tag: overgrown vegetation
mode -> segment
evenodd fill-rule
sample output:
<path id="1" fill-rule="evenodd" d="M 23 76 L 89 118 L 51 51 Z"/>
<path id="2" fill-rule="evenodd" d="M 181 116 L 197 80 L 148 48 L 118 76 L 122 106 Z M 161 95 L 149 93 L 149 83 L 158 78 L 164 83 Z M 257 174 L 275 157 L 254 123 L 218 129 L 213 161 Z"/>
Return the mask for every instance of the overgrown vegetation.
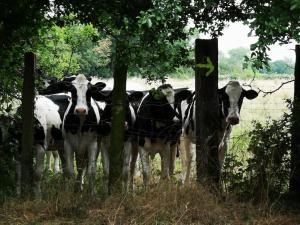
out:
<path id="1" fill-rule="evenodd" d="M 142 190 L 135 193 L 117 194 L 103 198 L 90 199 L 84 194 L 76 194 L 64 191 L 64 189 L 56 190 L 61 186 L 57 185 L 52 186 L 53 181 L 47 185 L 46 193 L 50 192 L 57 193 L 57 195 L 39 200 L 26 201 L 8 200 L 0 208 L 0 224 L 131 224 L 185 224 L 219 225 L 223 224 L 238 225 L 242 224 L 273 225 L 277 224 L 288 225 L 297 224 L 300 220 L 299 213 L 295 212 L 288 212 L 280 209 L 254 205 L 248 202 L 244 203 L 237 202 L 234 196 L 228 196 L 225 200 L 211 193 L 208 187 L 192 184 L 188 186 L 180 186 L 172 184 L 163 184 L 152 186 L 149 191 Z M 56 180 L 56 185 L 62 181 Z M 60 187 L 66 187 L 65 183 Z"/>
<path id="2" fill-rule="evenodd" d="M 34 50 L 37 54 L 38 64 L 39 68 L 45 73 L 45 77 L 54 77 L 61 78 L 66 75 L 82 73 L 89 76 L 111 77 L 111 72 L 109 66 L 111 55 L 111 42 L 109 38 L 105 38 L 97 29 L 90 24 L 82 24 L 77 21 L 75 15 L 70 15 L 61 19 L 64 24 L 62 27 L 54 24 L 48 29 L 40 29 L 39 35 Z"/>
<path id="3" fill-rule="evenodd" d="M 232 152 L 226 157 L 223 176 L 224 178 L 224 183 L 227 192 L 234 192 L 242 199 L 250 199 L 261 202 L 267 202 L 276 200 L 283 194 L 287 193 L 288 189 L 290 172 L 290 162 L 291 140 L 290 130 L 291 128 L 291 113 L 284 113 L 280 119 L 268 119 L 266 122 L 254 121 L 252 130 L 246 134 L 249 143 L 247 147 L 248 156 L 242 160 L 240 149 L 236 152 Z M 290 109 L 291 109 L 291 101 L 287 101 Z"/>
<path id="4" fill-rule="evenodd" d="M 255 0 L 243 1 L 171 1 L 167 0 L 143 1 L 81 1 L 59 0 L 53 1 L 37 0 L 29 1 L 12 0 L 0 2 L 2 10 L 0 17 L 0 59 L 1 63 L 0 74 L 0 107 L 8 112 L 15 97 L 20 97 L 23 75 L 23 56 L 26 51 L 35 51 L 38 55 L 38 65 L 47 75 L 61 77 L 66 74 L 82 72 L 91 75 L 110 76 L 112 67 L 116 77 L 131 75 L 140 76 L 153 80 L 164 80 L 166 76 L 188 77 L 193 75 L 189 46 L 186 41 L 188 34 L 185 29 L 189 21 L 193 21 L 196 29 L 203 33 L 208 33 L 213 37 L 219 37 L 228 22 L 242 21 L 250 26 L 252 32 L 259 36 L 258 42 L 250 46 L 252 53 L 246 58 L 256 68 L 255 77 L 263 77 L 262 73 L 269 73 L 268 77 L 282 73 L 290 74 L 289 68 L 284 66 L 282 61 L 270 65 L 270 72 L 261 68 L 268 62 L 268 46 L 277 42 L 283 44 L 293 40 L 299 41 L 299 15 L 300 5 L 298 0 L 270 1 Z M 191 223 L 216 224 L 299 224 L 299 215 L 290 215 L 285 212 L 258 209 L 250 204 L 239 203 L 228 198 L 225 201 L 199 186 L 181 187 L 175 185 L 154 187 L 147 191 L 138 192 L 134 195 L 116 195 L 91 201 L 84 195 L 62 190 L 66 183 L 55 176 L 45 183 L 48 188 L 42 201 L 25 201 L 21 203 L 16 199 L 6 199 L 14 190 L 13 172 L 14 168 L 13 156 L 6 146 L 0 152 L 1 189 L 0 198 L 6 202 L 0 209 L 0 222 L 5 224 L 42 223 L 47 220 L 52 223 L 113 224 L 186 224 Z M 244 161 L 239 160 L 240 155 L 229 155 L 224 174 L 225 186 L 230 193 L 236 193 L 240 198 L 267 202 L 278 198 L 287 190 L 289 170 L 289 116 L 276 121 L 271 119 L 265 124 L 258 122 L 254 123 L 254 130 L 248 134 L 250 138 L 240 142 L 242 146 L 249 146 L 250 153 Z M 252 69 L 243 70 L 241 53 L 249 54 L 242 49 L 237 49 L 222 58 L 220 65 L 221 76 L 232 79 L 253 77 Z M 63 20 L 74 12 L 78 13 L 79 20 Z M 117 48 L 117 42 L 121 43 L 121 48 Z M 111 60 L 119 54 L 119 58 Z"/>

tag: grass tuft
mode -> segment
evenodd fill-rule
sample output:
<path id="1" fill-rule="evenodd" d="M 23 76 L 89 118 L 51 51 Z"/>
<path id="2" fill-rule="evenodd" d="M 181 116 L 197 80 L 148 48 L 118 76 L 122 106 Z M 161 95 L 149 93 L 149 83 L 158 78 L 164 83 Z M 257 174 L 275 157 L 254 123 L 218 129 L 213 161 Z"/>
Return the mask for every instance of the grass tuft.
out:
<path id="1" fill-rule="evenodd" d="M 239 202 L 233 197 L 221 198 L 213 194 L 208 187 L 200 186 L 194 183 L 188 186 L 181 186 L 170 183 L 156 184 L 151 189 L 137 192 L 138 193 L 115 194 L 102 199 L 100 198 L 90 198 L 84 194 L 75 194 L 68 191 L 62 191 L 51 198 L 49 196 L 41 200 L 23 201 L 12 199 L 6 202 L 0 209 L 0 224 L 112 224 L 186 224 L 212 224 L 216 225 L 221 224 L 229 224 L 233 225 L 238 224 L 298 224 L 300 221 L 300 214 L 282 211 L 278 209 L 272 209 L 265 206 L 254 205 L 248 202 Z"/>

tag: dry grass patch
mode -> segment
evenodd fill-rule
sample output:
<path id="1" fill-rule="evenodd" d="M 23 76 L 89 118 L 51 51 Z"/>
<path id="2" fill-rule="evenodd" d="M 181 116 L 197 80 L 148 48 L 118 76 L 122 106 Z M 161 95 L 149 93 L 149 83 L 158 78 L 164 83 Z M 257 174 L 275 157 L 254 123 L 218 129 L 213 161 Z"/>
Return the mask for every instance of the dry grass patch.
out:
<path id="1" fill-rule="evenodd" d="M 215 225 L 228 224 L 232 225 L 239 224 L 280 224 L 293 225 L 300 224 L 300 214 L 276 210 L 264 207 L 255 206 L 249 203 L 236 202 L 233 198 L 227 198 L 223 200 L 210 192 L 205 188 L 194 185 L 184 187 L 171 184 L 164 184 L 162 185 L 157 185 L 149 190 L 133 194 L 118 194 L 112 195 L 104 199 L 90 199 L 85 196 L 66 193 L 56 197 L 60 198 L 56 202 L 43 200 L 26 201 L 22 202 L 17 200 L 9 200 L 0 209 L 0 224 L 146 224 L 201 224 L 205 225 L 211 224 Z"/>

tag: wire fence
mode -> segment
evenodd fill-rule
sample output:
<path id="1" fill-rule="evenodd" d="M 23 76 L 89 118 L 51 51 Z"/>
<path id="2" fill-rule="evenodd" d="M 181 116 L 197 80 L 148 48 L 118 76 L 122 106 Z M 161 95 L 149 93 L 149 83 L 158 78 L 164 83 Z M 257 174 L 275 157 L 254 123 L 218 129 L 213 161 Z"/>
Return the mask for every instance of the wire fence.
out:
<path id="1" fill-rule="evenodd" d="M 233 126 L 233 134 L 231 135 L 231 139 L 237 138 L 241 133 L 247 133 L 252 127 L 251 121 L 257 120 L 263 123 L 269 119 L 278 119 L 282 116 L 284 112 L 288 112 L 287 102 L 286 104 L 285 99 L 291 99 L 293 95 L 294 83 L 289 83 L 281 87 L 280 89 L 273 93 L 265 96 L 261 94 L 256 98 L 252 100 L 245 99 L 241 110 L 240 117 L 240 124 Z M 251 84 L 251 87 L 255 90 L 256 89 L 267 91 L 271 91 L 275 89 L 282 84 L 285 80 L 259 80 Z M 134 130 L 130 130 L 132 135 L 137 135 L 138 131 Z M 52 111 L 48 108 L 39 108 L 46 113 L 46 111 Z M 221 87 L 228 82 L 223 80 L 219 86 Z M 183 88 L 177 84 L 172 86 L 176 88 Z M 249 89 L 246 84 L 244 89 Z M 144 119 L 150 119 L 152 118 L 142 117 Z M 144 87 L 144 90 L 150 88 L 148 87 Z M 240 82 L 244 84 L 248 82 L 246 82 Z M 186 87 L 186 83 L 182 86 Z M 182 112 L 182 113 L 184 117 L 184 112 Z M 238 129 L 238 132 L 234 131 Z M 190 89 L 193 90 L 193 88 Z"/>

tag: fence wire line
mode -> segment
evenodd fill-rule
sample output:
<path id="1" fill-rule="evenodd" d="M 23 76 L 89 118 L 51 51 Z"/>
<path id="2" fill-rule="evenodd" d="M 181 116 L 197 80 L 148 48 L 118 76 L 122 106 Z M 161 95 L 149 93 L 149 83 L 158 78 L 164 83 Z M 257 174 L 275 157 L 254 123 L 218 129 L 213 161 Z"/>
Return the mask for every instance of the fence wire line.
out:
<path id="1" fill-rule="evenodd" d="M 245 130 L 251 129 L 251 128 L 248 123 L 254 120 L 266 120 L 273 117 L 279 118 L 279 116 L 283 115 L 284 112 L 288 110 L 288 108 L 283 106 L 285 106 L 286 105 L 284 99 L 278 97 L 278 99 L 271 99 L 271 101 L 262 102 L 252 101 L 248 101 L 243 104 L 241 111 L 241 115 L 240 124 L 237 126 L 239 127 L 233 126 L 233 130 L 237 128 L 240 129 Z M 39 110 L 46 111 L 52 111 L 48 108 L 39 108 Z M 287 90 L 291 91 L 292 88 L 285 88 L 283 87 L 279 90 Z M 153 118 L 139 116 L 140 118 L 145 119 L 151 119 Z M 249 118 L 247 114 L 254 115 L 254 118 Z M 233 139 L 237 137 L 238 136 L 231 135 L 231 139 Z M 126 103 L 119 103 L 119 105 L 123 105 L 123 106 L 128 104 Z M 132 135 L 136 135 L 138 132 L 137 133 L 136 131 L 131 133 Z M 182 115 L 184 115 L 185 111 L 182 111 Z M 108 103 L 107 105 L 112 105 L 112 103 Z M 150 106 L 153 105 L 157 105 L 155 104 L 149 104 Z M 263 99 L 268 99 L 269 96 Z M 169 103 L 164 104 L 168 106 Z M 100 120 L 101 118 L 101 112 L 100 114 Z"/>

